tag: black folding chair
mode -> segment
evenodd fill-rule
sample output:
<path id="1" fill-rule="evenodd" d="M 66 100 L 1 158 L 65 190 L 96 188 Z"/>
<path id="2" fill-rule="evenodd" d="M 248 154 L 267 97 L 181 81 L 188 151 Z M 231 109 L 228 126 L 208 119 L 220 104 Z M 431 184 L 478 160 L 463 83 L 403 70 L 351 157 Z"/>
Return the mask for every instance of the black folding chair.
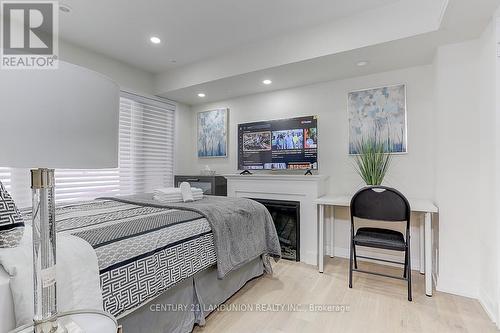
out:
<path id="1" fill-rule="evenodd" d="M 398 191 L 389 187 L 379 186 L 370 186 L 359 190 L 353 197 L 350 204 L 351 214 L 351 248 L 350 255 L 349 288 L 352 288 L 352 279 L 353 271 L 404 280 L 408 281 L 408 300 L 412 302 L 411 275 L 410 244 L 410 220 L 411 210 L 408 200 Z M 404 267 L 403 277 L 383 274 L 358 269 L 357 258 L 369 259 L 403 265 Z M 405 263 L 363 256 L 356 255 L 356 246 L 371 247 L 396 251 L 405 252 Z M 360 218 L 368 220 L 372 220 L 394 222 L 406 222 L 406 236 L 400 232 L 383 228 L 361 227 L 355 232 L 354 218 Z"/>

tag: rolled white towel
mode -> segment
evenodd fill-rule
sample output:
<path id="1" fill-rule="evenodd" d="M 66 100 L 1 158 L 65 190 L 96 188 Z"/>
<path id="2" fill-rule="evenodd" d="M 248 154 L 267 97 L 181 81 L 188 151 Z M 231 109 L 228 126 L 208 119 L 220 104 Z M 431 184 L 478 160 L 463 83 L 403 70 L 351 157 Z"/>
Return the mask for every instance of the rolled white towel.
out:
<path id="1" fill-rule="evenodd" d="M 181 191 L 182 197 L 184 202 L 193 202 L 194 200 L 193 195 L 190 184 L 187 182 L 182 182 L 179 187 Z"/>
<path id="2" fill-rule="evenodd" d="M 166 203 L 179 203 L 184 201 L 180 188 L 162 188 L 154 190 L 153 197 L 155 200 Z M 199 188 L 191 187 L 191 192 L 194 201 L 201 200 L 203 197 L 203 190 Z"/>

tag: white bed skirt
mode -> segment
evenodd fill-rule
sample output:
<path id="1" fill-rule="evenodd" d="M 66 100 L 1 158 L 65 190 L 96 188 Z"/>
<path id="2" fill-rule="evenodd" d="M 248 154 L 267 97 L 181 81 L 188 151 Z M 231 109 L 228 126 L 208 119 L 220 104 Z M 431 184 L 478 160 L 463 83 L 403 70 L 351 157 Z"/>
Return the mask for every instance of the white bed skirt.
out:
<path id="1" fill-rule="evenodd" d="M 237 270 L 230 273 L 222 280 L 217 279 L 217 270 L 213 268 L 208 268 L 181 282 L 158 297 L 135 311 L 118 320 L 119 324 L 123 326 L 123 332 L 146 333 L 191 333 L 195 324 L 203 326 L 206 318 L 211 311 L 231 297 L 249 281 L 263 274 L 264 270 L 262 259 L 258 258 Z"/>

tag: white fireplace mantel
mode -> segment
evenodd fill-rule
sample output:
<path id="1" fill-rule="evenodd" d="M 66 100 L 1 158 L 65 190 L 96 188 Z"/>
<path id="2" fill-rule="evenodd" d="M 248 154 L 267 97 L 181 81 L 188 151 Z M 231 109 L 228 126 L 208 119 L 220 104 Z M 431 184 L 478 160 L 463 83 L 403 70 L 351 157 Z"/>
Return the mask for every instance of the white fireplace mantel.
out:
<path id="1" fill-rule="evenodd" d="M 276 200 L 296 201 L 300 202 L 300 261 L 309 264 L 316 265 L 318 261 L 317 236 L 317 210 L 314 201 L 321 196 L 325 195 L 327 187 L 328 176 L 319 175 L 263 174 L 242 175 L 236 174 L 224 175 L 227 180 L 227 195 L 231 197 L 240 197 Z"/>

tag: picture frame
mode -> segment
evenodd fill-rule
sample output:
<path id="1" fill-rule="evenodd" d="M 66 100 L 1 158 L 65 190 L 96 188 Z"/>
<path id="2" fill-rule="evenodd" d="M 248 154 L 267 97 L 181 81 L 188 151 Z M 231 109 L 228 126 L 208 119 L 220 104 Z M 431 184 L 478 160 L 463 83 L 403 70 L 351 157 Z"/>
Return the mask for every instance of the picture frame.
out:
<path id="1" fill-rule="evenodd" d="M 391 85 L 352 91 L 348 93 L 348 108 L 349 128 L 348 149 L 350 155 L 357 155 L 356 146 L 358 141 L 369 137 L 377 136 L 386 141 L 385 146 L 385 152 L 392 154 L 405 154 L 408 152 L 407 131 L 407 109 L 406 84 Z"/>
<path id="2" fill-rule="evenodd" d="M 197 152 L 198 158 L 224 158 L 228 156 L 228 120 L 229 108 L 219 108 L 200 112 L 197 115 Z"/>

